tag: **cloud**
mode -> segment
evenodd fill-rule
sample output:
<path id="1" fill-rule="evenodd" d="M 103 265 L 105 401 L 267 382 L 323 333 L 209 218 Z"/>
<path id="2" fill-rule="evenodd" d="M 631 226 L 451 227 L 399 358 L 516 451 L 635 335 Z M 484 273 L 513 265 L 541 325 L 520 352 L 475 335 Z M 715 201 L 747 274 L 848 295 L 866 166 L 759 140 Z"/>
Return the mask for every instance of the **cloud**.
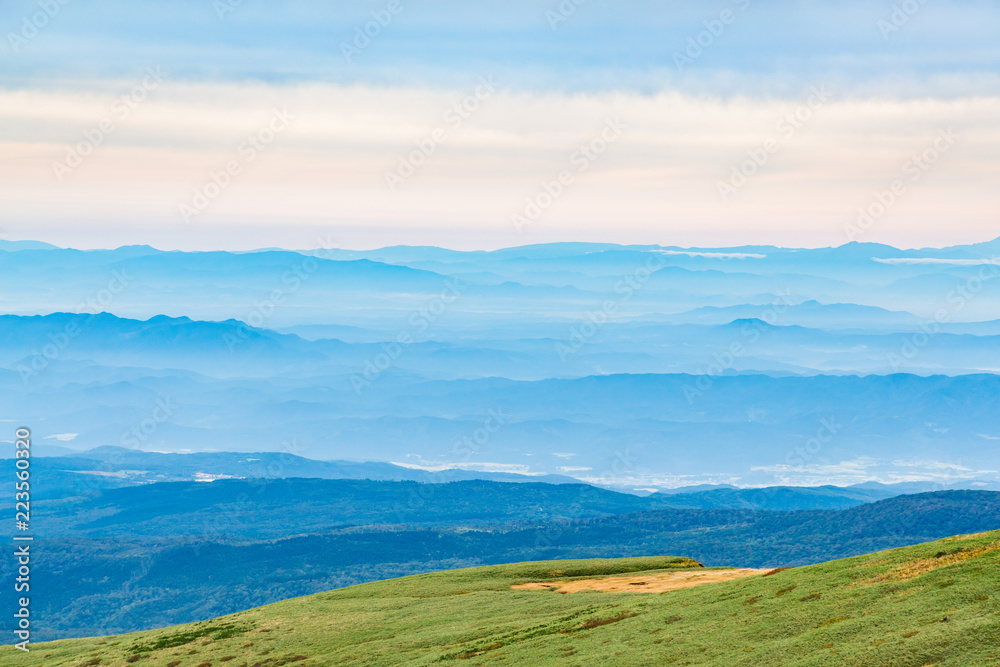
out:
<path id="1" fill-rule="evenodd" d="M 531 471 L 530 466 L 519 464 L 511 464 L 487 462 L 477 463 L 469 463 L 465 462 L 432 464 L 425 465 L 401 462 L 390 462 L 394 465 L 411 469 L 423 470 L 430 472 L 438 472 L 453 469 L 480 472 L 489 472 L 512 473 L 531 476 L 537 476 L 545 473 Z"/>
<path id="2" fill-rule="evenodd" d="M 1000 14 L 996 4 L 941 0 L 926 4 L 898 31 L 885 36 L 877 24 L 892 12 L 888 4 L 855 0 L 803 3 L 792 0 L 711 5 L 691 0 L 669 3 L 634 0 L 583 3 L 554 30 L 546 15 L 560 9 L 559 1 L 483 0 L 472 5 L 454 0 L 425 3 L 403 2 L 403 11 L 348 63 L 341 50 L 385 3 L 242 3 L 220 19 L 211 1 L 142 5 L 96 0 L 79 7 L 69 2 L 27 47 L 3 57 L 17 66 L 3 68 L 0 82 L 53 81 L 127 77 L 137 62 L 163 65 L 181 79 L 220 82 L 263 80 L 286 83 L 323 82 L 347 85 L 365 82 L 381 86 L 421 85 L 454 86 L 489 71 L 503 76 L 521 90 L 578 92 L 682 90 L 692 94 L 781 96 L 822 79 L 862 95 L 909 94 L 912 98 L 1000 93 L 995 30 Z M 673 62 L 726 6 L 735 11 L 736 21 L 711 40 L 690 65 L 680 68 Z M 21 24 L 17 10 L 11 10 L 8 26 Z M 25 14 L 37 11 L 34 3 L 21 3 Z"/>
<path id="3" fill-rule="evenodd" d="M 971 468 L 966 467 L 959 464 L 923 459 L 919 460 L 895 460 L 891 463 L 896 466 L 903 467 L 921 468 L 927 470 L 949 470 L 961 472 L 974 472 Z"/>
<path id="4" fill-rule="evenodd" d="M 753 253 L 734 253 L 712 252 L 683 251 L 665 250 L 654 250 L 657 252 L 668 255 L 683 255 L 693 257 L 701 257 L 721 259 L 764 259 L 768 255 Z"/>
<path id="5" fill-rule="evenodd" d="M 904 482 L 932 482 L 947 485 L 956 482 L 986 477 L 993 478 L 998 474 L 996 470 L 976 470 L 957 464 L 927 459 L 915 460 L 895 460 L 889 463 L 868 457 L 861 457 L 852 460 L 835 463 L 819 463 L 800 466 L 780 465 L 754 467 L 751 471 L 769 473 L 774 476 L 767 484 L 782 484 L 800 486 L 810 486 L 829 484 L 841 486 L 873 481 L 889 484 Z"/>
<path id="6" fill-rule="evenodd" d="M 322 229 L 338 228 L 344 245 L 369 248 L 385 241 L 479 248 L 571 239 L 698 246 L 745 243 L 816 246 L 843 244 L 843 228 L 943 126 L 955 126 L 958 143 L 865 234 L 865 240 L 912 246 L 978 241 L 995 236 L 995 212 L 1000 206 L 991 168 L 1000 158 L 1000 97 L 906 100 L 839 97 L 837 90 L 730 200 L 722 202 L 717 187 L 770 138 L 783 136 L 782 121 L 802 106 L 808 90 L 780 98 L 694 96 L 673 90 L 654 94 L 526 92 L 502 86 L 456 127 L 447 114 L 475 91 L 475 80 L 466 87 L 380 87 L 369 85 L 243 83 L 202 84 L 169 79 L 142 101 L 60 184 L 53 169 L 113 112 L 113 101 L 136 83 L 128 80 L 92 86 L 0 89 L 0 195 L 5 203 L 0 222 L 10 238 L 40 238 L 62 245 L 97 247 L 140 241 L 170 248 L 308 246 Z M 187 226 L 178 209 L 235 158 L 242 172 Z M 521 234 L 511 218 L 563 173 L 570 173 L 572 184 Z M 295 121 L 250 162 L 240 157 L 241 144 L 264 130 L 275 109 L 287 109 Z M 421 148 L 439 127 L 446 134 L 394 192 L 387 187 L 386 175 Z M 626 126 L 620 138 L 579 172 L 579 152 L 598 140 L 606 121 L 617 118 Z"/>
<path id="7" fill-rule="evenodd" d="M 997 259 L 957 259 L 935 258 L 873 258 L 873 261 L 888 264 L 935 264 L 944 265 L 971 266 L 993 264 L 997 263 Z"/>
<path id="8" fill-rule="evenodd" d="M 763 466 L 751 467 L 752 471 L 783 473 L 805 473 L 824 476 L 863 473 L 867 470 L 880 464 L 877 459 L 866 457 L 859 458 L 834 464 L 827 463 L 821 464 L 809 464 L 796 466 L 784 464 L 780 464 L 772 466 Z"/>

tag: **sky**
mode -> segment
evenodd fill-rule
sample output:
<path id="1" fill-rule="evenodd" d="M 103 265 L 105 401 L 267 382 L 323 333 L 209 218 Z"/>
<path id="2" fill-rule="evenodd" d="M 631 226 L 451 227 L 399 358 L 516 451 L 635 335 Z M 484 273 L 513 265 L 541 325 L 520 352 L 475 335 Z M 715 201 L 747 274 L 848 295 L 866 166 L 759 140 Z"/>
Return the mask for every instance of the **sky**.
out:
<path id="1" fill-rule="evenodd" d="M 144 243 L 167 249 L 341 246 L 361 249 L 406 243 L 473 249 L 570 240 L 710 247 L 755 244 L 813 247 L 868 240 L 910 248 L 986 241 L 998 236 L 1000 153 L 1000 5 L 984 1 L 835 2 L 740 0 L 681 2 L 571 0 L 314 2 L 3 0 L 0 11 L 0 240 L 31 239 L 84 248 Z"/>

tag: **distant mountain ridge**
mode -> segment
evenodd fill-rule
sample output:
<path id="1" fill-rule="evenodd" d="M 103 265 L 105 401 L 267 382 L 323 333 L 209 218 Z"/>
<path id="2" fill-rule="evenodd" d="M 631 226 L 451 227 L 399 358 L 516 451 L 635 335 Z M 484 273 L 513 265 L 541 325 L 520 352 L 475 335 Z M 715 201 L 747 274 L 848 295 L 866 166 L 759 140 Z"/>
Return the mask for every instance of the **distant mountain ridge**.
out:
<path id="1" fill-rule="evenodd" d="M 116 488 L 166 482 L 240 480 L 320 479 L 327 480 L 409 481 L 432 485 L 475 480 L 535 484 L 582 484 L 581 480 L 567 475 L 530 475 L 451 468 L 433 471 L 381 462 L 319 461 L 281 452 L 251 452 L 157 453 L 112 446 L 102 446 L 91 450 L 44 458 L 35 464 L 41 475 L 36 492 L 40 498 L 69 497 L 107 492 Z M 739 488 L 729 485 L 704 485 L 661 490 L 653 493 L 611 487 L 612 491 L 646 498 L 636 508 L 662 507 L 708 509 L 750 509 L 787 511 L 811 509 L 843 509 L 900 495 L 949 489 L 1000 490 L 1000 483 L 976 480 L 957 480 L 946 484 L 927 482 L 884 484 L 870 482 L 845 486 L 778 486 Z"/>
<path id="2" fill-rule="evenodd" d="M 870 323 L 871 333 L 857 332 L 858 322 L 824 314 L 799 318 L 793 313 L 777 319 L 765 308 L 742 307 L 704 311 L 694 316 L 666 316 L 667 323 L 625 322 L 604 325 L 601 346 L 578 345 L 570 325 L 568 341 L 538 337 L 472 340 L 458 335 L 445 340 L 428 340 L 404 329 L 398 340 L 379 341 L 379 336 L 349 333 L 355 342 L 285 333 L 235 320 L 209 321 L 159 315 L 141 321 L 105 313 L 58 313 L 30 316 L 0 315 L 0 364 L 31 378 L 42 367 L 78 359 L 104 365 L 181 369 L 221 377 L 325 372 L 329 375 L 370 373 L 372 360 L 393 351 L 388 370 L 405 370 L 436 378 L 500 376 L 527 379 L 621 373 L 698 373 L 731 356 L 716 373 L 751 371 L 788 374 L 919 372 L 952 374 L 975 373 L 992 368 L 986 358 L 1000 354 L 1000 323 L 981 323 L 984 336 L 935 331 L 932 347 L 921 349 L 919 357 L 899 351 L 907 336 L 898 332 L 902 324 Z M 412 332 L 428 326 L 418 313 Z M 794 322 L 803 320 L 817 329 Z"/>
<path id="3" fill-rule="evenodd" d="M 393 461 L 416 469 L 457 466 L 504 472 L 572 476 L 630 491 L 729 480 L 742 486 L 845 485 L 864 480 L 997 479 L 995 379 L 1000 351 L 1000 268 L 985 263 L 992 243 L 941 249 L 897 249 L 877 244 L 850 244 L 834 248 L 682 248 L 664 241 L 662 245 L 546 244 L 471 252 L 408 245 L 369 250 L 165 252 L 142 244 L 109 250 L 38 249 L 0 251 L 0 292 L 7 315 L 0 317 L 0 390 L 9 418 L 37 425 L 39 441 L 81 450 L 107 445 L 159 451 L 273 451 L 291 439 L 311 459 Z M 512 415 L 494 434 L 480 431 L 490 409 Z M 163 400 L 178 409 L 137 434 Z M 456 446 L 479 432 L 477 448 Z M 839 425 L 830 439 L 822 420 Z"/>

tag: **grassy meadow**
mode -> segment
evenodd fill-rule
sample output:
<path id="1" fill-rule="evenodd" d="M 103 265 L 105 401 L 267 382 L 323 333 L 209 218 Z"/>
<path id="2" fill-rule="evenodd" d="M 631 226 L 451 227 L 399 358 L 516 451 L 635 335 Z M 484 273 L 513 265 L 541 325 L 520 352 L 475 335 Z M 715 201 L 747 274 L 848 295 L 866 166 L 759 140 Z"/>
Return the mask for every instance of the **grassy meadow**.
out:
<path id="1" fill-rule="evenodd" d="M 439 572 L 365 584 L 289 600 L 204 622 L 118 636 L 67 640 L 35 645 L 27 655 L 8 646 L 0 647 L 0 666 L 260 667 L 338 665 L 435 665 L 441 663 L 515 665 L 716 665 L 721 667 L 773 665 L 902 667 L 1000 665 L 1000 531 L 945 539 L 905 548 L 663 593 L 559 592 L 539 590 L 510 590 L 512 585 L 529 582 L 559 582 L 639 573 L 646 574 L 701 568 L 694 560 L 667 557 L 535 562 Z"/>

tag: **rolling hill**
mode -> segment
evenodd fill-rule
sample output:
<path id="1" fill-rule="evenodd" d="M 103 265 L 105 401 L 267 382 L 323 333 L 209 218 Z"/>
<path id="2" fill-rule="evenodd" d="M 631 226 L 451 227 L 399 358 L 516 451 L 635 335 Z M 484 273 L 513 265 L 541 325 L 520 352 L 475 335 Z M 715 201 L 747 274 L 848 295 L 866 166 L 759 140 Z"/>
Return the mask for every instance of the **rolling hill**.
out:
<path id="1" fill-rule="evenodd" d="M 704 568 L 689 559 L 660 557 L 636 559 L 533 562 L 432 573 L 360 585 L 290 600 L 199 623 L 114 637 L 69 640 L 37 645 L 29 655 L 7 646 L 0 649 L 3 664 L 18 667 L 38 664 L 40 654 L 48 666 L 149 664 L 173 667 L 296 665 L 428 665 L 437 663 L 539 665 L 717 665 L 721 667 L 804 665 L 935 667 L 998 664 L 1000 629 L 996 568 L 1000 563 L 1000 531 L 947 538 L 936 542 L 787 570 L 762 572 L 734 580 L 657 593 L 605 592 L 612 579 L 631 583 L 704 574 Z M 559 590 L 571 581 L 586 590 L 564 594 Z M 536 590 L 511 589 L 532 582 Z"/>

